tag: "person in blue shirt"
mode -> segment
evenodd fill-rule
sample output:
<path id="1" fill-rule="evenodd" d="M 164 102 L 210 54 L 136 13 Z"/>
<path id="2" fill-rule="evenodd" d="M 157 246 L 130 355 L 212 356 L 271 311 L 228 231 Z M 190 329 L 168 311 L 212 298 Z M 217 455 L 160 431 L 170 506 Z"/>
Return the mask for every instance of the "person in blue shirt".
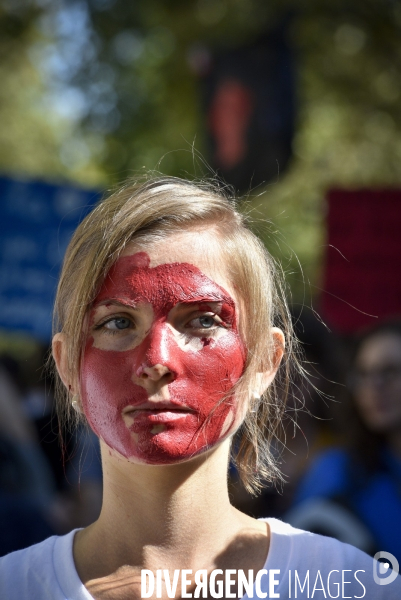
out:
<path id="1" fill-rule="evenodd" d="M 349 412 L 343 423 L 346 445 L 327 450 L 318 456 L 301 482 L 295 498 L 295 506 L 288 516 L 292 524 L 337 537 L 343 541 L 353 542 L 372 554 L 380 550 L 389 551 L 401 560 L 401 319 L 382 322 L 368 330 L 358 339 L 347 384 L 349 399 L 347 408 Z M 327 519 L 327 514 L 338 514 L 338 520 Z M 353 526 L 348 520 L 351 516 L 353 520 Z M 366 533 L 360 539 L 363 528 Z"/>

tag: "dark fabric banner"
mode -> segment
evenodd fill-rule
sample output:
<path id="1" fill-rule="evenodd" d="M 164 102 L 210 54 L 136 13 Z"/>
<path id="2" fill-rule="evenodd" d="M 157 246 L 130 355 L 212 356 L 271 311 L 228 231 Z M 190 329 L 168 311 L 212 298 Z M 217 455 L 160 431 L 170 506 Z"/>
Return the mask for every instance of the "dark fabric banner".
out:
<path id="1" fill-rule="evenodd" d="M 401 189 L 367 189 L 351 190 L 333 189 L 328 193 L 327 240 L 324 275 L 324 291 L 321 298 L 321 312 L 323 317 L 331 327 L 341 333 L 348 334 L 376 323 L 377 319 L 401 315 Z"/>
<path id="2" fill-rule="evenodd" d="M 279 27 L 250 45 L 212 53 L 210 68 L 203 74 L 202 83 L 209 147 L 209 161 L 219 175 L 241 192 L 246 192 L 257 186 L 278 178 L 290 158 L 295 116 L 294 82 L 294 62 L 293 55 L 287 40 L 287 21 Z"/>

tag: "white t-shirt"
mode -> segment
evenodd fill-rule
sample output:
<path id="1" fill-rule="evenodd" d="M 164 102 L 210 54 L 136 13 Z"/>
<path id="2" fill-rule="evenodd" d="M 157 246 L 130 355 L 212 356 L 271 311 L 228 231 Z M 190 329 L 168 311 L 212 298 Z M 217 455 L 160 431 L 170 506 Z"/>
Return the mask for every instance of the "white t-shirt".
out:
<path id="1" fill-rule="evenodd" d="M 254 587 L 253 598 L 313 598 L 317 600 L 324 598 L 365 598 L 369 600 L 401 600 L 401 577 L 387 584 L 379 584 L 374 581 L 372 558 L 353 547 L 333 539 L 296 529 L 276 519 L 266 519 L 270 526 L 271 532 L 270 548 L 264 568 L 268 573 L 261 575 L 259 590 Z M 59 537 L 54 536 L 41 543 L 0 558 L 0 599 L 5 600 L 94 600 L 80 580 L 75 567 L 72 550 L 75 530 L 66 535 Z M 383 573 L 377 575 L 383 582 L 392 572 Z M 249 596 L 245 595 L 242 600 L 247 600 Z"/>

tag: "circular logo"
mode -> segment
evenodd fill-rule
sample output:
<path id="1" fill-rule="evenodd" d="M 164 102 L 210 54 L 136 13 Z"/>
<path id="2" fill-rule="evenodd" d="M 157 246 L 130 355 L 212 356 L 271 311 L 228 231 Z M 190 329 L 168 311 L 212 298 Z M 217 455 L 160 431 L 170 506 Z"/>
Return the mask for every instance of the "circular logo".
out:
<path id="1" fill-rule="evenodd" d="M 377 584 L 382 585 L 387 585 L 395 580 L 399 572 L 399 564 L 395 556 L 388 552 L 383 551 L 379 551 L 374 555 L 373 560 L 373 574 L 374 580 Z"/>

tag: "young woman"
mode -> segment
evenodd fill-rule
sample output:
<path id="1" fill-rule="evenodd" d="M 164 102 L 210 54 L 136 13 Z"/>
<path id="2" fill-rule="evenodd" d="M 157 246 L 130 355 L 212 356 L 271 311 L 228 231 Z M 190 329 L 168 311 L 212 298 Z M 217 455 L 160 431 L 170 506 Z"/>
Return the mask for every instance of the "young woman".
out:
<path id="1" fill-rule="evenodd" d="M 384 588 L 374 581 L 371 559 L 359 551 L 334 540 L 296 530 L 274 519 L 256 521 L 231 507 L 227 487 L 227 471 L 230 449 L 248 489 L 258 489 L 259 477 L 274 479 L 278 472 L 269 453 L 269 442 L 280 421 L 293 353 L 290 319 L 277 284 L 272 260 L 231 202 L 220 190 L 175 179 L 166 178 L 127 185 L 100 204 L 79 226 L 67 251 L 56 300 L 56 328 L 52 351 L 64 391 L 60 412 L 68 416 L 75 409 L 100 438 L 103 465 L 104 493 L 101 515 L 93 525 L 5 557 L 0 563 L 0 598 L 15 599 L 131 600 L 142 597 L 243 597 L 326 597 L 328 589 L 334 597 L 399 598 L 401 587 L 397 580 Z"/>

